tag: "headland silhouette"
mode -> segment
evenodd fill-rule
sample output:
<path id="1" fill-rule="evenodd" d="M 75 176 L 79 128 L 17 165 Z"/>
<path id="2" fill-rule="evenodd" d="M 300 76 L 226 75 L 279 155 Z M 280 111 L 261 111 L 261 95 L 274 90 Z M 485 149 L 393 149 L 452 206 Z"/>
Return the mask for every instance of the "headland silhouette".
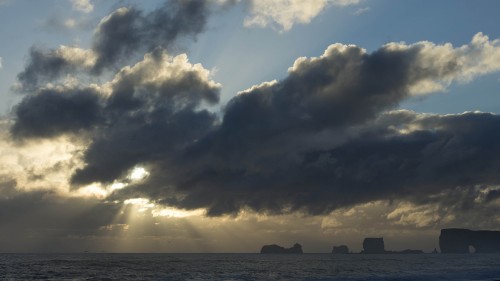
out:
<path id="1" fill-rule="evenodd" d="M 440 248 L 442 253 L 470 253 L 471 249 L 476 253 L 500 253 L 500 231 L 479 230 L 475 231 L 467 229 L 449 228 L 451 229 L 442 229 L 439 239 Z"/>

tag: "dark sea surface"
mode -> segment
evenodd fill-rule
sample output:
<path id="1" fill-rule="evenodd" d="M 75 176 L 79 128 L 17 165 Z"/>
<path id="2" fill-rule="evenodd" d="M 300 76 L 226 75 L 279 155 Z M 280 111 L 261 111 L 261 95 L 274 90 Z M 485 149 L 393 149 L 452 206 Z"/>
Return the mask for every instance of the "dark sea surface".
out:
<path id="1" fill-rule="evenodd" d="M 438 254 L 406 255 L 362 255 L 358 254 L 344 255 L 318 254 L 288 255 L 232 254 L 101 254 L 84 253 L 80 254 L 0 254 L 0 280 L 500 280 L 500 254 L 490 254 L 448 255 Z"/>

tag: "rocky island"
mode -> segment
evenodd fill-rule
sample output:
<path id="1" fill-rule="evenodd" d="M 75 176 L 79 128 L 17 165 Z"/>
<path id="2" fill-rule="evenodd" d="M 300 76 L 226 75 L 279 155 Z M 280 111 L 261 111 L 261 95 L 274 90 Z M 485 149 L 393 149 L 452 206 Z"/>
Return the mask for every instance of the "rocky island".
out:
<path id="1" fill-rule="evenodd" d="M 264 245 L 259 253 L 264 254 L 301 254 L 303 253 L 301 244 L 296 243 L 290 248 L 285 248 L 275 244 L 269 245 Z"/>
<path id="2" fill-rule="evenodd" d="M 339 246 L 334 246 L 332 252 L 332 254 L 349 254 L 349 248 L 345 245 L 341 245 Z"/>

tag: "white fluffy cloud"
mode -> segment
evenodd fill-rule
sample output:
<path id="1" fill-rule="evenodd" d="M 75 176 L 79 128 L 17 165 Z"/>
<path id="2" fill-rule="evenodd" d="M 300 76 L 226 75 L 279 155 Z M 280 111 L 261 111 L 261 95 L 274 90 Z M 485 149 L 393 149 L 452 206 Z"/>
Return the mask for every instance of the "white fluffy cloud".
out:
<path id="1" fill-rule="evenodd" d="M 282 31 L 287 31 L 291 29 L 295 23 L 300 23 L 304 24 L 308 23 L 322 11 L 331 5 L 344 6 L 356 4 L 360 2 L 360 0 L 311 0 L 307 1 L 299 0 L 277 0 L 273 1 L 263 0 L 252 0 L 250 15 L 245 18 L 244 23 L 246 27 L 256 26 L 261 27 L 273 26 Z"/>
<path id="2" fill-rule="evenodd" d="M 160 53 L 147 53 L 143 60 L 132 66 L 126 66 L 119 71 L 111 82 L 104 85 L 102 89 L 113 88 L 117 88 L 122 87 L 119 85 L 127 84 L 133 81 L 136 86 L 143 86 L 149 89 L 160 89 L 166 82 L 179 81 L 185 76 L 195 77 L 211 88 L 218 89 L 222 87 L 222 85 L 211 80 L 211 76 L 210 71 L 206 69 L 200 64 L 191 64 L 186 54 L 182 54 L 172 57 L 164 51 Z"/>
<path id="3" fill-rule="evenodd" d="M 436 75 L 427 79 L 423 79 L 419 83 L 412 85 L 410 89 L 413 94 L 425 94 L 445 90 L 453 81 L 462 82 L 467 82 L 478 76 L 494 72 L 500 70 L 500 39 L 490 40 L 489 37 L 480 32 L 472 38 L 471 43 L 455 48 L 449 43 L 439 45 L 429 42 L 419 42 L 415 44 L 408 45 L 397 43 L 390 43 L 384 47 L 395 51 L 416 48 L 420 50 L 414 72 L 432 70 Z"/>
<path id="4" fill-rule="evenodd" d="M 2 57 L 0 57 L 0 69 L 4 68 L 3 67 L 2 61 L 3 63 Z"/>
<path id="5" fill-rule="evenodd" d="M 71 0 L 72 6 L 73 4 L 73 9 L 80 11 L 84 13 L 88 13 L 92 12 L 94 7 L 90 0 Z"/>
<path id="6" fill-rule="evenodd" d="M 408 70 L 412 82 L 407 85 L 412 95 L 418 95 L 434 93 L 444 91 L 454 82 L 463 83 L 469 82 L 479 76 L 495 72 L 500 70 L 500 39 L 491 39 L 486 35 L 480 32 L 475 34 L 469 43 L 464 45 L 455 47 L 451 43 L 437 44 L 427 41 L 422 41 L 411 44 L 407 44 L 403 42 L 392 42 L 384 45 L 379 51 L 394 54 L 404 54 L 408 62 Z M 288 71 L 292 73 L 304 68 L 309 64 L 314 63 L 329 57 L 334 58 L 347 53 L 354 48 L 358 48 L 354 45 L 337 44 L 331 44 L 322 56 L 309 58 L 301 57 L 296 60 L 293 65 Z M 369 55 L 365 49 L 360 49 L 362 55 Z M 245 91 L 255 90 L 255 88 L 262 88 L 262 86 L 255 86 L 250 89 Z"/>
<path id="7" fill-rule="evenodd" d="M 55 54 L 59 57 L 65 60 L 71 64 L 76 65 L 82 66 L 86 68 L 91 68 L 95 65 L 97 58 L 97 54 L 89 49 L 84 49 L 76 47 L 62 45 L 57 49 L 55 50 Z"/>

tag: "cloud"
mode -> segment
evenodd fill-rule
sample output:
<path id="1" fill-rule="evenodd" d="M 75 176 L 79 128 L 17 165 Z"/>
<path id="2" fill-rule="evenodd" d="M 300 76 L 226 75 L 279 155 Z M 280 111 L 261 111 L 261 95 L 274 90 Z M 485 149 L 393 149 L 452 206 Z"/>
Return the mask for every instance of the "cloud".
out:
<path id="1" fill-rule="evenodd" d="M 110 65 L 142 47 L 150 51 L 157 47 L 168 48 L 179 37 L 183 35 L 195 35 L 201 32 L 205 26 L 209 11 L 209 5 L 206 1 L 194 0 L 188 1 L 168 1 L 161 7 L 146 15 L 134 8 L 120 8 L 102 20 L 98 26 L 95 34 L 94 41 L 93 50 L 97 53 L 99 58 L 96 64 L 97 69 Z"/>
<path id="2" fill-rule="evenodd" d="M 421 49 L 420 54 L 419 63 L 417 71 L 426 72 L 426 66 L 436 72 L 436 79 L 430 78 L 424 79 L 411 87 L 410 91 L 414 94 L 424 94 L 444 90 L 454 81 L 462 82 L 466 82 L 471 80 L 478 75 L 482 75 L 500 70 L 500 65 L 497 61 L 500 57 L 500 39 L 490 40 L 487 36 L 480 32 L 475 35 L 469 44 L 454 48 L 451 44 L 437 45 L 430 42 L 422 42 L 410 45 L 395 43 L 390 43 L 385 46 L 388 49 L 392 49 L 395 51 L 402 51 L 417 48 Z"/>
<path id="3" fill-rule="evenodd" d="M 0 58 L 0 69 L 4 68 L 3 67 L 3 60 L 1 56 Z"/>
<path id="4" fill-rule="evenodd" d="M 101 20 L 94 33 L 92 46 L 89 50 L 76 47 L 62 46 L 56 49 L 47 50 L 35 47 L 31 48 L 29 59 L 25 69 L 17 76 L 25 91 L 32 91 L 45 82 L 53 83 L 64 74 L 75 72 L 81 72 L 89 74 L 98 75 L 105 69 L 126 65 L 138 50 L 152 51 L 156 48 L 170 48 L 180 37 L 194 36 L 203 30 L 210 12 L 210 3 L 198 0 L 178 1 L 166 1 L 164 5 L 146 14 L 134 7 L 121 7 Z"/>
<path id="5" fill-rule="evenodd" d="M 72 5 L 73 9 L 84 13 L 89 13 L 93 11 L 94 7 L 94 6 L 90 0 L 71 0 Z"/>
<path id="6" fill-rule="evenodd" d="M 78 28 L 83 29 L 91 29 L 90 19 L 84 18 L 80 19 L 74 18 L 61 18 L 58 16 L 51 16 L 45 20 L 42 24 L 42 28 L 48 31 L 62 32 L 68 32 Z"/>
<path id="7" fill-rule="evenodd" d="M 65 22 L 64 20 L 64 26 L 70 29 L 75 27 L 77 24 L 76 20 L 70 18 L 71 19 L 67 19 Z"/>
<path id="8" fill-rule="evenodd" d="M 147 55 L 143 61 L 130 68 L 123 69 L 111 83 L 111 92 L 104 107 L 106 122 L 102 128 L 102 138 L 96 138 L 85 154 L 87 166 L 74 175 L 73 182 L 80 184 L 86 184 L 96 181 L 110 182 L 123 175 L 139 163 L 148 163 L 158 157 L 165 159 L 178 157 L 184 148 L 206 134 L 215 125 L 215 115 L 199 107 L 205 104 L 213 104 L 218 101 L 220 85 L 210 80 L 208 71 L 203 69 L 201 65 L 191 65 L 184 54 L 172 58 L 164 53 L 155 55 Z M 114 154 L 112 158 L 102 158 L 108 153 Z"/>
<path id="9" fill-rule="evenodd" d="M 500 181 L 495 172 L 500 164 L 497 160 L 500 152 L 500 147 L 496 144 L 500 137 L 494 129 L 500 122 L 499 116 L 480 113 L 444 116 L 423 116 L 409 112 L 394 112 L 383 115 L 377 122 L 351 129 L 347 132 L 335 131 L 330 135 L 320 132 L 290 132 L 278 130 L 273 138 L 250 134 L 227 140 L 215 140 L 210 154 L 205 147 L 204 161 L 197 167 L 193 165 L 193 159 L 186 160 L 193 166 L 189 167 L 189 178 L 179 178 L 180 191 L 186 193 L 182 200 L 176 201 L 179 206 L 190 208 L 203 206 L 209 208 L 209 214 L 234 213 L 245 207 L 258 211 L 276 212 L 301 211 L 313 214 L 321 214 L 343 207 L 372 201 L 401 199 L 419 202 L 428 202 L 429 196 L 448 190 L 478 186 L 496 186 Z M 349 139 L 339 144 L 335 133 L 347 135 Z M 332 148 L 325 148 L 329 142 Z M 324 144 L 317 140 L 323 138 Z"/>
<path id="10" fill-rule="evenodd" d="M 24 89 L 32 91 L 43 81 L 55 82 L 64 73 L 70 73 L 74 72 L 78 69 L 83 69 L 90 72 L 94 67 L 98 58 L 95 52 L 91 50 L 82 49 L 77 47 L 66 46 L 62 45 L 57 49 L 48 51 L 33 46 L 30 50 L 30 59 L 28 64 L 22 72 L 18 74 L 18 78 Z"/>
<path id="11" fill-rule="evenodd" d="M 367 7 L 360 8 L 356 10 L 353 14 L 357 16 L 368 12 L 369 10 L 370 12 L 370 8 L 369 6 L 365 6 Z"/>
<path id="12" fill-rule="evenodd" d="M 215 123 L 215 116 L 199 107 L 203 105 L 217 103 L 220 85 L 209 79 L 210 73 L 198 64 L 194 65 L 189 63 L 186 55 L 171 57 L 161 50 L 145 55 L 144 60 L 131 67 L 124 67 L 113 80 L 100 88 L 93 87 L 83 88 L 62 87 L 42 90 L 38 94 L 26 97 L 16 108 L 16 122 L 12 128 L 12 132 L 17 138 L 50 137 L 70 132 L 76 133 L 82 130 L 93 130 L 94 141 L 89 147 L 85 156 L 88 164 L 84 169 L 78 171 L 73 179 L 75 183 L 88 184 L 97 181 L 111 182 L 124 174 L 126 170 L 131 169 L 139 162 L 148 162 L 157 157 L 169 157 L 185 146 L 206 134 Z M 116 155 L 110 158 L 100 158 L 108 153 Z"/>
<path id="13" fill-rule="evenodd" d="M 254 26 L 261 27 L 273 26 L 282 31 L 288 31 L 297 23 L 306 24 L 308 23 L 321 12 L 331 5 L 344 6 L 358 4 L 361 0 L 314 0 L 310 1 L 292 0 L 266 1 L 267 0 L 252 0 L 250 4 L 250 15 L 245 18 L 244 23 L 245 27 L 250 27 Z"/>
<path id="14" fill-rule="evenodd" d="M 221 118 L 205 109 L 206 105 L 217 104 L 220 85 L 210 79 L 210 72 L 198 64 L 191 64 L 185 55 L 171 56 L 159 49 L 149 53 L 137 64 L 122 68 L 110 82 L 101 85 L 48 87 L 26 97 L 16 109 L 16 119 L 11 131 L 18 140 L 84 135 L 88 144 L 81 155 L 82 165 L 74 170 L 70 180 L 74 188 L 95 184 L 112 185 L 115 181 L 128 183 L 121 188 L 108 190 L 110 201 L 144 197 L 153 203 L 187 209 L 206 209 L 209 216 L 237 213 L 247 209 L 257 212 L 274 213 L 302 212 L 315 215 L 326 214 L 337 209 L 378 200 L 400 200 L 414 204 L 428 201 L 438 194 L 479 187 L 483 190 L 499 184 L 500 153 L 499 116 L 486 113 L 471 112 L 457 115 L 432 115 L 393 110 L 403 100 L 416 93 L 427 93 L 436 90 L 435 85 L 441 90 L 454 81 L 468 81 L 476 76 L 498 70 L 499 43 L 479 33 L 466 45 L 456 48 L 448 44 L 439 45 L 429 42 L 410 44 L 390 43 L 371 53 L 354 45 L 333 44 L 319 57 L 297 59 L 284 79 L 255 86 L 236 95 L 226 106 Z M 390 219 L 405 216 L 400 222 L 425 226 L 433 222 L 407 217 L 405 210 L 392 214 Z M 137 168 L 145 169 L 150 175 L 138 181 L 127 180 L 129 174 Z M 76 53 L 70 57 L 80 63 L 88 61 L 87 53 L 72 49 L 66 49 Z"/>
<path id="15" fill-rule="evenodd" d="M 43 137 L 51 137 L 64 132 L 71 132 L 80 130 L 89 129 L 96 124 L 101 117 L 99 101 L 99 96 L 91 89 L 44 89 L 36 95 L 27 97 L 21 103 L 17 105 L 16 112 L 17 119 L 15 124 L 12 128 L 13 134 L 18 137 L 28 137 L 32 136 Z"/>

